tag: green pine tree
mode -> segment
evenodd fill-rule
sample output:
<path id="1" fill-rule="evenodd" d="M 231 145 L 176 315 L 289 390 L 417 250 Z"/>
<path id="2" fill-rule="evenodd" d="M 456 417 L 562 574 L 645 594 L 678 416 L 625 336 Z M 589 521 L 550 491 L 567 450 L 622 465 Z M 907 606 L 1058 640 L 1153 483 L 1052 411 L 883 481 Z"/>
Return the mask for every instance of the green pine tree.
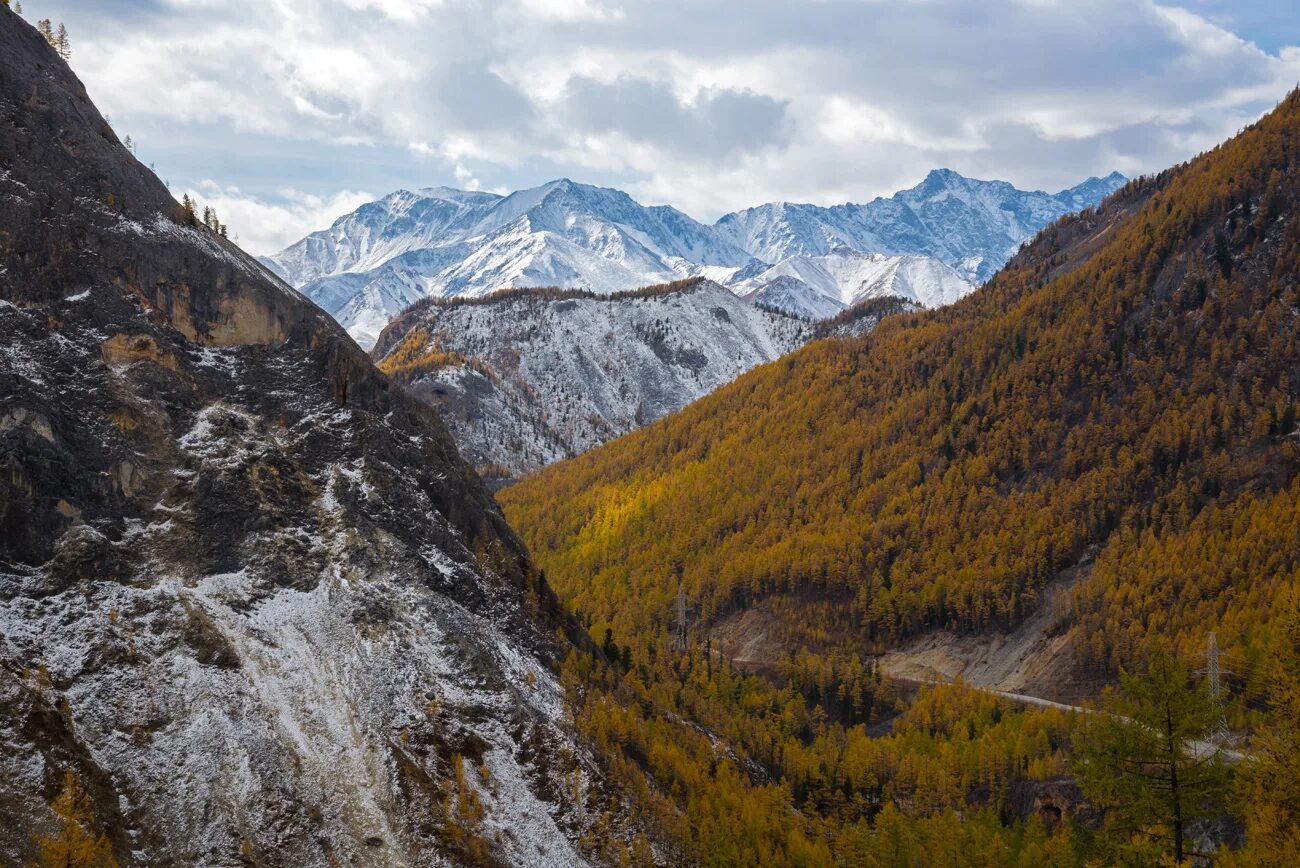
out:
<path id="1" fill-rule="evenodd" d="M 1194 683 L 1187 668 L 1176 658 L 1159 650 L 1152 652 L 1145 676 L 1121 673 L 1120 691 L 1109 695 L 1102 711 L 1089 717 L 1076 762 L 1076 771 L 1085 795 L 1107 812 L 1103 844 L 1111 849 L 1110 859 L 1122 863 L 1147 861 L 1171 854 L 1178 865 L 1193 854 L 1188 844 L 1188 826 L 1193 820 L 1222 813 L 1230 780 L 1221 749 L 1210 740 L 1224 710 L 1204 683 Z"/>

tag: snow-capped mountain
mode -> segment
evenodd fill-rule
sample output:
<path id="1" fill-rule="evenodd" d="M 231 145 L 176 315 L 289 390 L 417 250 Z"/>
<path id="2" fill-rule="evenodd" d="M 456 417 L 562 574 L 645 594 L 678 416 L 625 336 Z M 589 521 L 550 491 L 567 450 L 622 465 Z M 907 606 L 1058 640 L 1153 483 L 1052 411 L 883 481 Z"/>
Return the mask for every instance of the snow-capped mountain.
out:
<path id="1" fill-rule="evenodd" d="M 899 297 L 929 308 L 950 304 L 972 289 L 972 285 L 951 267 L 932 257 L 865 253 L 840 248 L 823 256 L 794 255 L 756 276 L 733 284 L 732 290 L 751 301 L 813 319 L 822 319 L 870 298 Z"/>
<path id="2" fill-rule="evenodd" d="M 813 325 L 790 316 L 756 308 L 713 281 L 697 279 L 615 296 L 554 290 L 504 292 L 487 298 L 434 301 L 417 306 L 391 322 L 373 351 L 378 363 L 418 396 L 440 409 L 464 455 L 486 473 L 510 478 L 583 451 L 676 410 L 723 385 L 750 368 L 791 351 L 813 336 Z"/>
<path id="3" fill-rule="evenodd" d="M 711 227 L 667 206 L 643 206 L 621 191 L 559 180 L 506 196 L 441 188 L 397 192 L 362 207 L 262 262 L 337 318 L 363 346 L 370 347 L 390 317 L 424 297 L 480 296 L 503 288 L 553 286 L 608 293 L 700 275 L 802 316 L 829 317 L 857 300 L 879 294 L 897 294 L 929 306 L 948 303 L 988 278 L 1023 241 L 1057 216 L 1094 204 L 1125 180 L 1116 173 L 1055 194 L 1022 191 L 1005 182 L 971 180 L 948 170 L 935 170 L 918 187 L 867 203 L 826 207 L 778 202 L 727 215 Z"/>
<path id="4" fill-rule="evenodd" d="M 1019 190 L 1007 182 L 970 179 L 948 169 L 936 169 L 914 188 L 863 204 L 851 203 L 830 207 L 782 202 L 775 202 L 725 215 L 714 224 L 719 233 L 764 262 L 778 263 L 795 256 L 819 257 L 845 247 L 854 251 L 931 257 L 955 269 L 972 287 L 986 281 L 1028 239 L 1057 217 L 1094 205 L 1127 181 L 1118 173 L 1089 180 L 1055 194 Z"/>
<path id="5" fill-rule="evenodd" d="M 337 220 L 329 229 L 314 233 L 264 263 L 335 316 L 363 346 L 371 345 L 389 317 L 422 297 L 476 296 L 504 288 L 526 286 L 560 286 L 609 293 L 701 274 L 725 278 L 749 262 L 751 256 L 707 226 L 668 206 L 642 207 L 624 192 L 561 180 L 505 196 L 435 188 L 415 192 L 399 191 Z"/>

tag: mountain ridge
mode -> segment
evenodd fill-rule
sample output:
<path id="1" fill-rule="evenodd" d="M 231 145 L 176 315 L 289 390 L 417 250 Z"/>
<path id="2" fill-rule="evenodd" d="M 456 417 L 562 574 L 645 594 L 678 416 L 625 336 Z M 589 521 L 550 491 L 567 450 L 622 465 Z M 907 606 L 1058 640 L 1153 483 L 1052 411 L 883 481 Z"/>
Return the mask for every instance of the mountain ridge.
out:
<path id="1" fill-rule="evenodd" d="M 902 639 L 941 630 L 998 632 L 1033 611 L 1050 579 L 1098 551 L 1095 568 L 1073 593 L 1072 675 L 1136 666 L 1138 649 L 1156 633 L 1190 659 L 1217 625 L 1219 642 L 1244 654 L 1264 653 L 1258 625 L 1267 619 L 1267 597 L 1294 567 L 1293 556 L 1272 560 L 1279 538 L 1257 550 L 1237 541 L 1252 569 L 1205 565 L 1197 576 L 1166 574 L 1156 550 L 1227 543 L 1222 523 L 1234 515 L 1267 525 L 1275 510 L 1282 535 L 1300 464 L 1295 428 L 1300 357 L 1294 338 L 1300 188 L 1293 136 L 1300 125 L 1300 93 L 1292 93 L 1271 113 L 1230 141 L 1177 168 L 1130 183 L 1099 208 L 1053 221 L 980 290 L 945 308 L 890 318 L 863 339 L 815 342 L 659 422 L 526 479 L 498 496 L 569 603 L 618 634 L 648 637 L 674 621 L 677 576 L 695 629 L 705 635 L 720 619 L 761 607 L 771 618 L 758 629 L 788 651 L 806 645 L 862 653 L 892 648 Z"/>
<path id="2" fill-rule="evenodd" d="M 98 839 L 119 864 L 424 864 L 484 860 L 584 865 L 582 837 L 596 823 L 631 837 L 624 819 L 608 812 L 597 755 L 576 739 L 557 672 L 560 659 L 592 644 L 563 610 L 435 413 L 382 375 L 335 321 L 177 205 L 161 182 L 123 147 L 71 71 L 35 29 L 0 7 L 0 249 L 0 462 L 0 741 L 0 862 L 38 863 L 43 845 L 72 829 Z"/>
<path id="3" fill-rule="evenodd" d="M 607 293 L 702 275 L 753 295 L 779 277 L 788 278 L 766 295 L 791 301 L 794 313 L 832 315 L 863 296 L 852 287 L 833 285 L 833 277 L 796 287 L 791 258 L 825 257 L 842 247 L 851 255 L 925 256 L 955 272 L 894 290 L 923 303 L 955 295 L 957 278 L 970 287 L 981 281 L 1029 234 L 1054 217 L 1114 188 L 1118 176 L 1086 181 L 1057 195 L 1019 191 L 1005 182 L 976 182 L 946 170 L 934 172 L 912 190 L 866 204 L 823 207 L 782 204 L 779 210 L 815 227 L 822 240 L 799 239 L 797 229 L 758 208 L 725 216 L 710 227 L 667 205 L 642 206 L 622 191 L 561 179 L 506 195 L 435 188 L 395 192 L 355 210 L 262 262 L 337 317 L 362 344 L 370 347 L 389 318 L 422 297 L 482 294 L 511 286 L 571 286 Z M 809 264 L 827 274 L 825 263 Z M 957 232 L 956 224 L 977 227 Z"/>
<path id="4" fill-rule="evenodd" d="M 571 289 L 514 289 L 483 296 L 424 300 L 389 322 L 372 352 L 381 367 L 414 394 L 442 409 L 463 452 L 473 462 L 506 480 L 582 451 L 684 406 L 757 364 L 777 358 L 813 337 L 812 325 L 784 314 L 758 309 L 712 281 L 698 278 L 611 295 Z"/>
<path id="5" fill-rule="evenodd" d="M 843 245 L 860 252 L 895 254 L 928 255 L 958 270 L 972 285 L 986 281 L 1018 245 L 1055 218 L 1096 204 L 1127 181 L 1116 171 L 1103 178 L 1094 177 L 1054 194 L 1020 190 L 1006 181 L 986 181 L 965 177 L 950 169 L 934 169 L 914 187 L 866 202 L 825 206 L 788 202 L 772 202 L 724 215 L 714 224 L 757 258 L 774 264 L 792 256 L 823 256 Z M 947 238 L 941 230 L 963 224 L 986 226 L 987 237 L 975 239 Z M 946 198 L 957 200 L 964 206 L 956 213 L 940 207 Z"/>

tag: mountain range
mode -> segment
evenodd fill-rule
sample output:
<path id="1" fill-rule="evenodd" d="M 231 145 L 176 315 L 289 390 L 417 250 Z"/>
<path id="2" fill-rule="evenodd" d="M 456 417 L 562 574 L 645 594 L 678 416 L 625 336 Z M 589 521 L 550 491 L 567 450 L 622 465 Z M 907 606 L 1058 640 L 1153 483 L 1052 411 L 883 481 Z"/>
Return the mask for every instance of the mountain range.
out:
<path id="1" fill-rule="evenodd" d="M 507 195 L 439 188 L 396 192 L 363 206 L 262 262 L 337 318 L 363 346 L 370 347 L 387 321 L 406 306 L 425 297 L 480 296 L 503 288 L 557 286 L 606 294 L 696 276 L 709 278 L 755 300 L 809 318 L 824 318 L 870 296 L 896 295 L 929 307 L 949 303 L 988 278 L 1024 240 L 1055 218 L 1093 205 L 1125 182 L 1117 172 L 1053 194 L 1021 191 L 1006 182 L 972 180 L 949 170 L 935 170 L 919 185 L 889 198 L 831 207 L 776 202 L 726 215 L 710 227 L 669 206 L 643 206 L 623 192 L 562 179 Z"/>
<path id="2" fill-rule="evenodd" d="M 817 323 L 766 308 L 776 298 L 813 307 L 923 282 L 942 301 L 944 269 L 977 276 L 983 261 L 855 250 L 838 238 L 769 263 L 756 259 L 661 286 L 607 293 L 565 287 L 421 298 L 385 327 L 369 357 L 334 319 L 194 215 L 119 140 L 66 63 L 66 41 L 0 2 L 0 727 L 0 862 L 6 865 L 729 866 L 1185 864 L 1206 854 L 1227 865 L 1286 865 L 1300 827 L 1300 387 L 1300 89 L 1228 142 L 1047 225 L 978 290 L 933 310 L 899 296 L 869 297 Z M 600 207 L 627 210 L 611 228 L 543 200 L 588 194 L 559 188 L 515 203 L 550 251 L 573 216 L 576 238 L 671 261 L 731 257 L 735 242 L 684 242 L 670 215 L 610 197 Z M 477 472 L 500 446 L 537 463 L 655 415 L 752 363 L 756 366 L 687 406 L 495 492 Z M 428 252 L 357 230 L 326 269 Z M 505 201 L 445 195 L 443 221 L 480 240 L 473 212 Z M 948 208 L 975 207 L 951 189 L 922 198 Z"/>

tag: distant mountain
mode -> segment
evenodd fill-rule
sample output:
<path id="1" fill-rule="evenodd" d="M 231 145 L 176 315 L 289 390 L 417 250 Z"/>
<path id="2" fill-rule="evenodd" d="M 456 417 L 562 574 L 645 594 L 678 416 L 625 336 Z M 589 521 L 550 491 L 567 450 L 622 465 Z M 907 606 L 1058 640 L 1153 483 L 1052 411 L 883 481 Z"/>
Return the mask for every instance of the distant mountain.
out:
<path id="1" fill-rule="evenodd" d="M 1091 178 L 1078 185 L 1055 194 L 1038 191 L 1023 191 L 1006 182 L 969 179 L 949 169 L 935 169 L 916 187 L 863 204 L 850 203 L 832 207 L 776 202 L 725 215 L 713 226 L 727 239 L 764 262 L 778 264 L 792 257 L 820 257 L 844 248 L 864 252 L 931 257 L 951 267 L 972 286 L 986 281 L 1028 239 L 1057 217 L 1092 206 L 1127 182 L 1117 171 L 1103 178 Z"/>
<path id="2" fill-rule="evenodd" d="M 904 298 L 929 308 L 952 303 L 971 290 L 973 286 L 951 267 L 932 257 L 859 252 L 840 248 L 834 252 L 821 256 L 795 255 L 756 276 L 733 284 L 732 290 L 752 301 L 814 319 L 826 318 L 867 299 L 887 297 Z"/>
<path id="3" fill-rule="evenodd" d="M 712 281 L 698 279 L 607 297 L 571 290 L 517 290 L 477 299 L 430 300 L 397 317 L 383 332 L 373 353 L 381 366 L 419 397 L 440 409 L 463 454 L 487 475 L 509 478 L 572 456 L 679 409 L 757 365 L 784 355 L 815 335 L 811 324 L 784 314 L 758 309 Z"/>
<path id="4" fill-rule="evenodd" d="M 369 347 L 391 315 L 423 297 L 479 296 L 505 287 L 560 286 L 610 293 L 702 274 L 726 279 L 752 257 L 707 226 L 668 206 L 642 207 L 624 192 L 561 180 L 505 196 L 434 188 L 416 192 L 398 191 L 337 220 L 329 229 L 316 232 L 263 262 L 339 319 L 360 343 Z"/>
<path id="5" fill-rule="evenodd" d="M 330 228 L 315 232 L 263 263 L 335 316 L 363 346 L 371 346 L 390 317 L 424 297 L 477 297 L 503 288 L 553 286 L 609 293 L 696 276 L 708 277 L 756 300 L 803 316 L 830 317 L 859 299 L 895 294 L 929 306 L 948 303 L 988 278 L 1023 241 L 1056 217 L 1093 204 L 1125 181 L 1116 173 L 1055 194 L 1020 191 L 1006 182 L 970 180 L 948 170 L 935 170 L 921 185 L 887 199 L 829 208 L 778 202 L 727 215 L 710 227 L 668 206 L 643 206 L 621 191 L 560 180 L 505 196 L 440 188 L 396 192 L 338 219 Z"/>

